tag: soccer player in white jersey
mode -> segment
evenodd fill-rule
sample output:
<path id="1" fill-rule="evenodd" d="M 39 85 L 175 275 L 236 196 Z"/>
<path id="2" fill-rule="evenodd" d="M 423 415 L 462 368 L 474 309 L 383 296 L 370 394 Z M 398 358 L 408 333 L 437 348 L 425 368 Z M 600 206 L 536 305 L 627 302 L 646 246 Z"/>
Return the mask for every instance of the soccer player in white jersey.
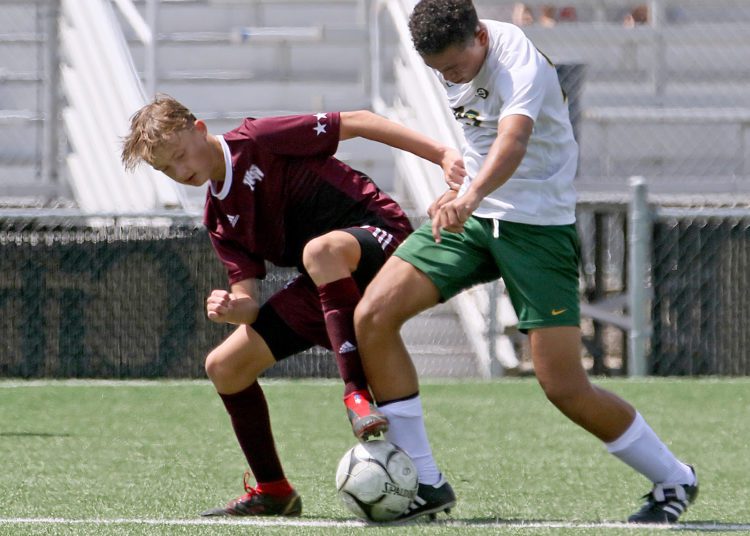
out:
<path id="1" fill-rule="evenodd" d="M 566 103 L 555 69 L 515 25 L 488 20 L 479 20 L 471 0 L 423 0 L 417 4 L 408 22 L 415 47 L 445 88 L 449 104 L 467 139 L 463 152 L 467 175 L 461 188 L 450 189 L 429 207 L 432 221 L 413 233 L 395 252 L 368 287 L 355 312 L 355 326 L 366 375 L 381 411 L 390 419 L 389 439 L 404 448 L 415 459 L 420 475 L 419 495 L 404 519 L 446 510 L 455 505 L 455 495 L 434 462 L 424 426 L 416 372 L 398 332 L 407 319 L 473 285 L 502 277 L 519 320 L 519 329 L 528 333 L 535 374 L 548 399 L 571 420 L 601 440 L 610 452 L 654 483 L 645 505 L 628 519 L 633 523 L 675 522 L 697 495 L 698 485 L 694 470 L 676 458 L 631 405 L 612 393 L 591 384 L 582 365 L 579 302 L 579 244 L 575 226 L 576 193 L 573 186 L 578 154 Z"/>

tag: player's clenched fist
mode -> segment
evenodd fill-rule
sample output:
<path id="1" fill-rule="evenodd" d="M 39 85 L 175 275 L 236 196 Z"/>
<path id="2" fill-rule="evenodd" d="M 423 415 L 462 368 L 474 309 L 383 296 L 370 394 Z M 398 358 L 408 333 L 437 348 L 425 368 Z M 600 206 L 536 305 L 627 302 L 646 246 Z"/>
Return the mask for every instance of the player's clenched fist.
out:
<path id="1" fill-rule="evenodd" d="M 231 311 L 234 298 L 232 294 L 225 290 L 213 290 L 206 301 L 207 316 L 211 320 L 219 323 L 228 321 L 227 317 Z"/>

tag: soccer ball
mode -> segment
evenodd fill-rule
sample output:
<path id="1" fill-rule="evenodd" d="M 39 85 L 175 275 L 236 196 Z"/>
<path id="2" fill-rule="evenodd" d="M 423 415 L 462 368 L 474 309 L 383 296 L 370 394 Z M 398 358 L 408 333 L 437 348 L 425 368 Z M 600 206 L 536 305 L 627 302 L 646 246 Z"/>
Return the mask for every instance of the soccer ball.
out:
<path id="1" fill-rule="evenodd" d="M 410 457 L 399 447 L 386 441 L 375 440 L 356 445 L 345 453 L 339 462 L 336 474 L 336 485 L 338 493 L 345 506 L 359 518 L 377 522 L 391 521 L 405 512 L 411 502 L 416 496 L 418 485 L 418 477 L 416 468 Z"/>

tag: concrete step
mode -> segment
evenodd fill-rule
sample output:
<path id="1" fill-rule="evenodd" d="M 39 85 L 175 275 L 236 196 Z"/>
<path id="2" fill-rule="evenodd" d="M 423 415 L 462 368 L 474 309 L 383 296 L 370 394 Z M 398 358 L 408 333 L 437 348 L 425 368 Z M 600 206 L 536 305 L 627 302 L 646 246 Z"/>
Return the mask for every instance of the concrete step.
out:
<path id="1" fill-rule="evenodd" d="M 0 106 L 5 110 L 37 110 L 41 109 L 41 82 L 37 79 L 23 79 L 5 78 L 0 85 Z"/>
<path id="2" fill-rule="evenodd" d="M 41 45 L 43 42 L 43 36 L 35 33 L 15 33 L 0 35 L 0 81 L 13 73 L 22 73 L 37 72 L 42 69 L 41 58 Z M 0 21 L 3 17 L 3 10 L 0 6 Z"/>
<path id="3" fill-rule="evenodd" d="M 332 22 L 349 24 L 354 23 L 365 24 L 365 10 L 363 2 L 356 0 L 283 0 L 211 1 L 202 0 L 174 1 L 161 1 L 159 12 L 159 32 L 186 31 L 220 31 L 235 26 L 294 26 L 326 24 Z M 140 13 L 145 14 L 145 1 L 136 1 Z"/>
<path id="4" fill-rule="evenodd" d="M 334 84 L 318 81 L 311 81 L 304 84 L 293 82 L 280 82 L 213 80 L 168 80 L 160 83 L 157 90 L 169 93 L 192 109 L 207 109 L 219 112 L 228 112 L 250 108 L 257 110 L 287 110 L 305 113 L 326 110 L 348 110 L 365 109 L 369 107 L 369 99 L 360 83 L 340 83 Z"/>
<path id="5" fill-rule="evenodd" d="M 361 80 L 366 74 L 368 52 L 362 41 L 351 45 L 327 42 L 293 43 L 262 43 L 253 46 L 222 41 L 198 42 L 161 41 L 157 56 L 157 69 L 162 78 L 230 77 L 263 80 L 327 80 L 332 83 Z M 145 55 L 140 44 L 130 43 L 136 69 L 143 72 Z"/>
<path id="6" fill-rule="evenodd" d="M 34 206 L 47 200 L 55 199 L 67 195 L 67 186 L 62 182 L 51 184 L 41 182 L 40 177 L 41 164 L 37 161 L 16 163 L 0 161 L 0 198 L 2 198 L 2 206 Z"/>
<path id="7" fill-rule="evenodd" d="M 15 3 L 7 4 L 0 2 L 0 34 L 10 33 L 25 32 L 33 33 L 37 31 L 37 13 L 40 8 L 35 2 L 29 2 L 26 0 L 19 0 Z"/>
<path id="8" fill-rule="evenodd" d="M 0 161 L 27 161 L 37 158 L 40 148 L 41 136 L 43 125 L 41 120 L 36 115 L 29 111 L 19 110 L 0 110 Z"/>

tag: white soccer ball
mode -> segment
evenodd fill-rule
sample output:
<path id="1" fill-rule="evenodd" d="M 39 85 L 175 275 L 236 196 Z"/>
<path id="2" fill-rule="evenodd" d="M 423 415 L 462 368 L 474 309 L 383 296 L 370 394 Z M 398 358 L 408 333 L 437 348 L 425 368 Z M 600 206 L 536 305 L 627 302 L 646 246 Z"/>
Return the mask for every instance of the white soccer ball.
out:
<path id="1" fill-rule="evenodd" d="M 336 485 L 338 493 L 345 506 L 359 518 L 377 522 L 391 521 L 406 511 L 410 503 L 416 496 L 418 485 L 418 477 L 416 468 L 412 460 L 402 449 L 386 441 L 376 440 L 358 444 L 346 452 L 339 462 L 336 474 Z"/>

